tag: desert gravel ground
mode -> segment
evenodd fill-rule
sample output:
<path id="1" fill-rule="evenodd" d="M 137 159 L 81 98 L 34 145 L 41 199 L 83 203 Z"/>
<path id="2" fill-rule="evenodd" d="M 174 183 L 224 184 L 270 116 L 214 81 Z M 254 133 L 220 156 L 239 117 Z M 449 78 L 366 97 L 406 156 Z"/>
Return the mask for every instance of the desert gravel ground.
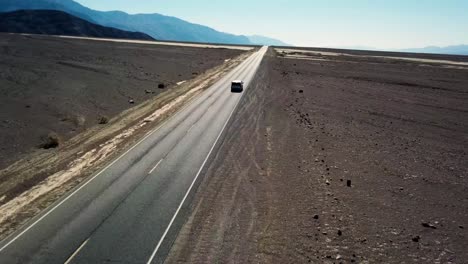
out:
<path id="1" fill-rule="evenodd" d="M 191 213 L 183 226 L 166 263 L 468 263 L 468 70 L 464 68 L 448 68 L 443 65 L 423 65 L 415 62 L 373 58 L 357 58 L 338 56 L 321 56 L 322 60 L 294 58 L 276 54 L 271 48 L 264 60 L 255 80 L 247 91 L 238 111 L 231 123 L 219 150 L 209 166 L 191 205 Z M 468 61 L 467 57 L 457 57 L 456 61 Z M 437 59 L 452 59 L 439 55 Z"/>
<path id="2" fill-rule="evenodd" d="M 241 54 L 243 51 L 228 49 L 212 49 L 98 41 L 32 35 L 28 36 L 0 33 L 0 169 L 5 167 L 37 148 L 41 143 L 41 137 L 55 131 L 64 141 L 99 123 L 103 117 L 109 119 L 129 108 L 153 97 L 170 87 L 176 87 L 178 82 L 190 79 Z M 159 89 L 159 84 L 164 84 L 164 89 Z"/>

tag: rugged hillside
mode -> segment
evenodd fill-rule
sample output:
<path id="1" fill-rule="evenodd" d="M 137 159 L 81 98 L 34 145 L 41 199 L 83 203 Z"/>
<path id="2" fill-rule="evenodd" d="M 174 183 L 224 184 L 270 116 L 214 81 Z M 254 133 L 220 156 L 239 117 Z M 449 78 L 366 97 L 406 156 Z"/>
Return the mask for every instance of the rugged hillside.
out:
<path id="1" fill-rule="evenodd" d="M 117 11 L 103 12 L 90 9 L 79 4 L 71 0 L 0 0 L 0 12 L 4 12 L 25 9 L 45 9 L 60 10 L 98 24 L 105 26 L 113 27 L 125 30 L 143 32 L 157 39 L 177 41 L 200 42 L 204 42 L 234 44 L 252 44 L 250 40 L 245 36 L 241 36 L 220 32 L 206 26 L 195 24 L 173 17 L 166 16 L 158 14 L 144 14 L 130 15 L 126 13 Z"/>
<path id="2" fill-rule="evenodd" d="M 143 33 L 137 32 L 130 32 L 109 27 L 101 26 L 63 12 L 54 10 L 21 10 L 17 11 L 4 13 L 0 13 L 0 32 L 41 34 L 56 35 L 83 36 L 109 38 L 137 39 L 148 40 L 153 40 L 153 38 Z"/>

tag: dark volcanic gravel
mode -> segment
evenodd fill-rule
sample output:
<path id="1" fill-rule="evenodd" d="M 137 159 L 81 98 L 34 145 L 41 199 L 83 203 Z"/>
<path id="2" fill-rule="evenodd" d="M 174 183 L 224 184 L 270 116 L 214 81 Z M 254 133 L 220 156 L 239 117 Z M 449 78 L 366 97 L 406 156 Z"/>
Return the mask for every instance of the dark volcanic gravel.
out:
<path id="1" fill-rule="evenodd" d="M 41 138 L 52 132 L 56 133 L 64 140 L 93 125 L 98 124 L 103 118 L 110 118 L 124 110 L 129 108 L 162 92 L 180 81 L 190 79 L 194 76 L 222 63 L 227 59 L 239 55 L 243 51 L 224 49 L 209 49 L 154 45 L 131 44 L 82 40 L 64 39 L 42 36 L 28 36 L 0 34 L 0 169 L 41 144 Z"/>
<path id="2" fill-rule="evenodd" d="M 342 57 L 324 57 L 325 61 L 296 59 L 277 57 L 270 49 L 255 80 L 246 93 L 241 106 L 227 132 L 220 150 L 209 167 L 191 206 L 191 212 L 177 239 L 168 259 L 169 263 L 375 263 L 465 263 L 468 259 L 468 231 L 463 228 L 468 222 L 468 70 L 422 65 L 418 63 L 381 59 L 362 59 L 349 61 Z"/>

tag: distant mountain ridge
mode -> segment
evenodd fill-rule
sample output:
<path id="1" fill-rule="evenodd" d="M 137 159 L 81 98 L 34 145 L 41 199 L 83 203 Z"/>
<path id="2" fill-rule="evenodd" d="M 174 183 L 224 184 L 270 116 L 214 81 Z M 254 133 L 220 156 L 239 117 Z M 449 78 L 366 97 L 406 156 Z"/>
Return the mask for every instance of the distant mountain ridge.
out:
<path id="1" fill-rule="evenodd" d="M 344 49 L 357 50 L 380 51 L 400 52 L 411 53 L 421 53 L 436 54 L 459 55 L 468 55 L 468 45 L 454 45 L 450 46 L 442 47 L 435 46 L 431 46 L 420 48 L 395 49 L 381 49 L 373 47 L 365 46 L 344 46 L 332 47 L 330 48 Z"/>
<path id="2" fill-rule="evenodd" d="M 247 36 L 237 35 L 221 32 L 205 26 L 188 22 L 175 17 L 161 15 L 159 14 L 140 14 L 132 15 L 119 11 L 111 11 L 105 12 L 93 10 L 82 5 L 72 0 L 0 0 L 0 12 L 6 12 L 24 9 L 46 9 L 63 11 L 78 17 L 100 25 L 117 28 L 122 30 L 131 31 L 142 32 L 161 40 L 176 41 L 222 43 L 229 44 L 257 44 L 250 40 Z"/>
<path id="3" fill-rule="evenodd" d="M 261 45 L 274 46 L 293 46 L 280 40 L 263 36 L 257 35 L 251 35 L 253 36 L 248 36 L 249 40 L 253 43 Z"/>
<path id="4" fill-rule="evenodd" d="M 143 33 L 126 31 L 109 27 L 106 27 L 91 23 L 85 20 L 61 11 L 53 10 L 21 10 L 17 11 L 0 13 L 0 32 L 17 33 L 42 34 L 53 35 L 82 36 L 89 37 L 112 38 L 150 40 L 155 40 L 151 37 Z"/>
<path id="5" fill-rule="evenodd" d="M 468 55 L 468 45 L 453 45 L 451 46 L 442 47 L 434 46 L 430 46 L 422 48 L 418 48 L 404 49 L 398 51 L 408 52 L 425 53 L 441 54 L 462 55 Z"/>

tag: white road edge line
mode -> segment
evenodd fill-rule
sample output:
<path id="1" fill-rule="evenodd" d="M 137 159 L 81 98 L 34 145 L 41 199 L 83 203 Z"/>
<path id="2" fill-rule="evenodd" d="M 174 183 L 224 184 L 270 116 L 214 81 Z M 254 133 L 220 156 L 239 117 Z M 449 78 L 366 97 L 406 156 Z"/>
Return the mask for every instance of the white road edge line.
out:
<path id="1" fill-rule="evenodd" d="M 89 237 L 88 239 L 84 241 L 78 249 L 68 258 L 64 264 L 68 264 L 71 263 L 72 260 L 81 250 L 88 242 L 89 241 Z"/>
<path id="2" fill-rule="evenodd" d="M 201 166 L 190 186 L 180 204 L 178 208 L 172 218 L 170 222 L 158 243 L 155 249 L 147 262 L 147 264 L 151 264 L 151 263 L 156 255 L 156 254 L 160 247 L 168 232 L 179 212 L 189 194 L 195 183 L 205 165 L 216 145 L 223 132 L 226 127 L 243 96 L 243 93 L 242 95 L 237 102 L 230 114 L 221 131 L 217 137 L 209 152 Z"/>
<path id="3" fill-rule="evenodd" d="M 158 160 L 160 161 L 150 170 L 148 174 L 151 174 L 160 164 L 164 159 L 160 159 L 162 160 Z"/>

